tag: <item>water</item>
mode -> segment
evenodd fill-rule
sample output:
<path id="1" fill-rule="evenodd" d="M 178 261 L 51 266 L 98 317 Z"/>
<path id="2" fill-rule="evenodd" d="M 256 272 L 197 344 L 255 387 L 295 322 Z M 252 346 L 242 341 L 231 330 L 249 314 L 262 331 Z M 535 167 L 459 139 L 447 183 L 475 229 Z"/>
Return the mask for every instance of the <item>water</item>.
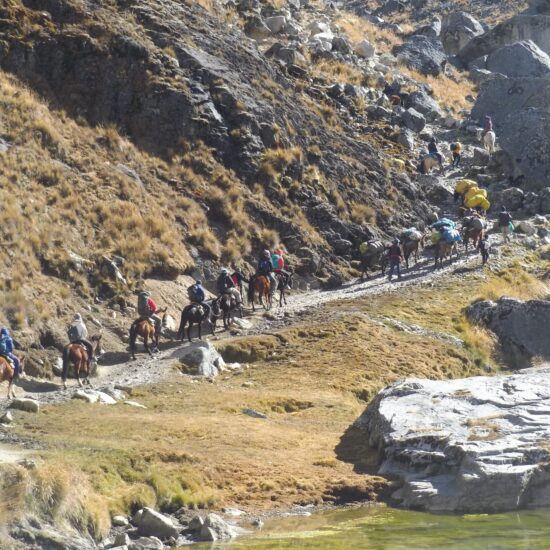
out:
<path id="1" fill-rule="evenodd" d="M 281 550 L 285 549 L 302 550 L 318 549 L 337 550 L 402 550 L 427 549 L 466 550 L 550 549 L 550 510 L 527 511 L 492 515 L 438 515 L 379 507 L 369 507 L 334 511 L 316 514 L 309 517 L 292 517 L 268 521 L 263 529 L 249 538 L 241 539 L 223 546 L 229 550 Z"/>

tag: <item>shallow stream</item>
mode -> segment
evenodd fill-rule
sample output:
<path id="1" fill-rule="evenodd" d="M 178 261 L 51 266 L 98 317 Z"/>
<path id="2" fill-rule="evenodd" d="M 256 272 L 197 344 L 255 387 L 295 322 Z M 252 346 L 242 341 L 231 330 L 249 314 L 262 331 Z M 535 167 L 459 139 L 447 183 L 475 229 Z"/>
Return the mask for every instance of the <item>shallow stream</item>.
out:
<path id="1" fill-rule="evenodd" d="M 500 550 L 509 549 L 550 549 L 550 510 L 526 511 L 502 514 L 484 515 L 438 515 L 379 507 L 365 507 L 318 513 L 308 517 L 298 516 L 270 520 L 250 538 L 243 538 L 222 547 L 232 550 L 260 550 L 283 549 L 303 550 L 316 549 L 338 550 L 447 549 L 475 550 L 482 549 Z"/>

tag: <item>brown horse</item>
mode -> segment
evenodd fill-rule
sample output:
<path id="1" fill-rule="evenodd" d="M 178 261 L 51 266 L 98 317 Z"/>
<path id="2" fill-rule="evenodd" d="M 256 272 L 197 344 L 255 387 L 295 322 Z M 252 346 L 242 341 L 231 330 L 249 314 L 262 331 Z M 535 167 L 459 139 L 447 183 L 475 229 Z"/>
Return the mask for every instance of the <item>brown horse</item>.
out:
<path id="1" fill-rule="evenodd" d="M 462 232 L 462 237 L 464 242 L 466 253 L 468 250 L 468 246 L 471 239 L 474 249 L 476 249 L 483 235 L 483 229 L 479 228 L 469 227 L 465 227 Z"/>
<path id="2" fill-rule="evenodd" d="M 132 359 L 135 361 L 136 341 L 139 336 L 143 339 L 144 347 L 148 354 L 152 357 L 152 353 L 149 347 L 149 341 L 153 342 L 155 348 L 158 348 L 159 340 L 159 336 L 156 331 L 154 326 L 147 318 L 140 317 L 133 322 L 130 329 L 129 338 L 129 346 Z M 163 326 L 167 310 L 167 308 L 157 310 L 155 314 L 160 318 Z"/>
<path id="3" fill-rule="evenodd" d="M 269 310 L 272 305 L 272 301 L 271 282 L 265 275 L 259 275 L 251 279 L 248 290 L 248 301 L 252 306 L 253 311 L 255 311 L 255 296 L 258 295 L 259 303 L 264 309 Z M 265 303 L 263 302 L 265 297 Z"/>
<path id="4" fill-rule="evenodd" d="M 89 364 L 95 354 L 96 351 L 100 346 L 102 335 L 94 335 L 89 339 L 92 346 L 92 357 L 89 357 L 86 348 L 80 344 L 76 343 L 72 343 L 66 346 L 63 351 L 63 358 L 62 378 L 64 390 L 67 387 L 66 382 L 68 375 L 69 367 L 72 366 L 76 378 L 80 387 L 83 386 L 80 376 L 82 375 L 85 383 L 90 384 L 89 377 L 90 373 Z"/>
<path id="5" fill-rule="evenodd" d="M 7 398 L 16 397 L 15 390 L 13 387 L 15 371 L 13 366 L 11 362 L 4 356 L 0 356 L 0 382 L 8 381 L 8 389 Z M 24 373 L 24 368 L 25 356 L 22 354 L 18 354 L 17 356 L 20 362 L 20 374 Z"/>
<path id="6" fill-rule="evenodd" d="M 418 167 L 418 171 L 422 174 L 430 174 L 431 171 L 436 168 L 439 167 L 442 172 L 443 170 L 443 163 L 439 159 L 432 155 L 428 155 L 422 159 Z"/>
<path id="7" fill-rule="evenodd" d="M 404 240 L 402 246 L 406 267 L 409 270 L 409 260 L 411 256 L 414 256 L 415 264 L 417 264 L 419 260 L 419 255 L 420 247 L 424 245 L 424 236 L 419 240 Z"/>
<path id="8" fill-rule="evenodd" d="M 447 258 L 449 259 L 449 263 L 452 263 L 452 258 L 453 252 L 458 259 L 458 242 L 448 242 L 442 238 L 435 244 L 435 263 L 434 267 L 437 268 L 439 262 L 439 267 L 442 268 L 443 266 L 443 261 Z"/>

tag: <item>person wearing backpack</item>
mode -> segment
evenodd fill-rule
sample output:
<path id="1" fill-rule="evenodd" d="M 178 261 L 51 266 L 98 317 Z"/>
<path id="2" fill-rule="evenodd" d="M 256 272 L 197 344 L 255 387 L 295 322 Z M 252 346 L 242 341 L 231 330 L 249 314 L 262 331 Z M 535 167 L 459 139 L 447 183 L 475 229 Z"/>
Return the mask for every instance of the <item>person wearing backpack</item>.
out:
<path id="1" fill-rule="evenodd" d="M 138 294 L 138 313 L 141 318 L 149 320 L 153 322 L 157 336 L 162 334 L 162 320 L 156 313 L 158 308 L 155 302 L 152 298 L 150 292 L 146 291 L 143 291 Z"/>
<path id="2" fill-rule="evenodd" d="M 504 242 L 510 242 L 510 234 L 513 229 L 512 219 L 511 215 L 507 212 L 506 207 L 502 207 L 501 211 L 498 216 L 498 224 L 501 233 L 503 237 Z"/>
<path id="3" fill-rule="evenodd" d="M 200 280 L 196 280 L 194 284 L 190 286 L 187 290 L 189 299 L 191 303 L 190 305 L 197 304 L 201 305 L 206 311 L 209 318 L 210 316 L 210 306 L 206 302 L 206 292 Z M 186 306 L 185 310 L 190 307 L 191 306 Z"/>
<path id="4" fill-rule="evenodd" d="M 93 356 L 93 347 L 88 338 L 88 331 L 80 313 L 75 313 L 72 321 L 67 330 L 67 335 L 70 343 L 82 345 L 86 350 L 88 357 L 88 370 L 90 367 Z"/>
<path id="5" fill-rule="evenodd" d="M 14 370 L 14 377 L 19 376 L 20 372 L 20 362 L 17 356 L 13 353 L 14 347 L 14 343 L 8 328 L 4 327 L 0 330 L 0 354 L 7 359 L 13 364 Z"/>

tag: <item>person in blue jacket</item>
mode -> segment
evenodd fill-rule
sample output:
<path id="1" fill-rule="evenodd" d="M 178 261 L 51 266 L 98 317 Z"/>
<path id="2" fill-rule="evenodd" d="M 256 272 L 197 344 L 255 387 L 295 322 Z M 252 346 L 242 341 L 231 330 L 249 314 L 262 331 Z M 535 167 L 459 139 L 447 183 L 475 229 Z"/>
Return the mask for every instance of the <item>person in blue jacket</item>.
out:
<path id="1" fill-rule="evenodd" d="M 13 352 L 14 348 L 14 344 L 8 328 L 4 327 L 0 330 L 0 354 L 8 359 L 13 364 L 14 368 L 15 376 L 18 376 L 20 373 L 20 363 L 18 358 Z"/>

